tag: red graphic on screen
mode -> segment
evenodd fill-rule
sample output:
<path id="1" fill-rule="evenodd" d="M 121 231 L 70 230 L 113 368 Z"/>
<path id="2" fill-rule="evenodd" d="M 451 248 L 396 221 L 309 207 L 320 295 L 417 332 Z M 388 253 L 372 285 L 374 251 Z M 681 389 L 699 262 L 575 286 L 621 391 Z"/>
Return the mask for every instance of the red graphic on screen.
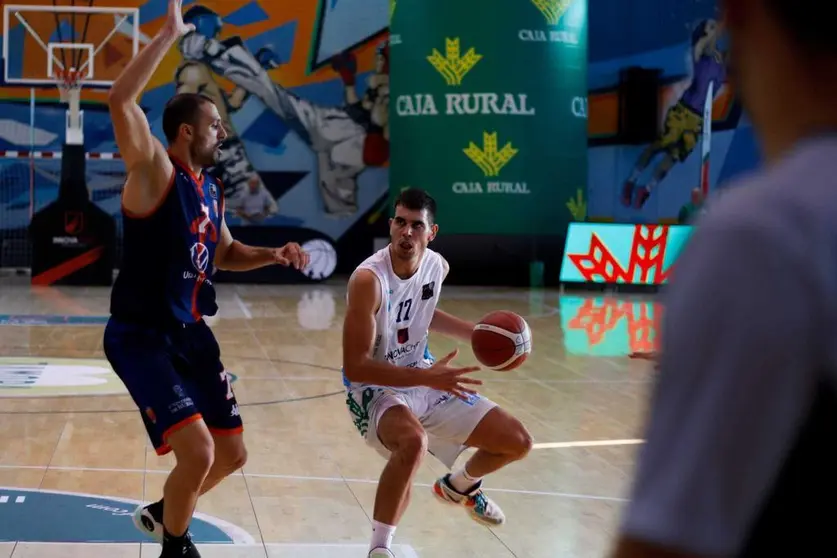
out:
<path id="1" fill-rule="evenodd" d="M 669 233 L 669 225 L 635 225 L 630 256 L 627 268 L 623 268 L 613 254 L 596 233 L 592 233 L 590 246 L 587 254 L 569 254 L 567 255 L 587 282 L 600 281 L 611 283 L 661 284 L 667 280 L 673 266 L 664 271 L 663 266 Z"/>
<path id="2" fill-rule="evenodd" d="M 574 330 L 582 330 L 586 332 L 589 346 L 593 347 L 602 342 L 610 331 L 614 330 L 622 319 L 628 319 L 628 342 L 631 352 L 649 352 L 657 349 L 657 335 L 662 307 L 653 303 L 639 303 L 614 299 L 586 299 L 576 315 L 568 321 L 568 328 Z"/>

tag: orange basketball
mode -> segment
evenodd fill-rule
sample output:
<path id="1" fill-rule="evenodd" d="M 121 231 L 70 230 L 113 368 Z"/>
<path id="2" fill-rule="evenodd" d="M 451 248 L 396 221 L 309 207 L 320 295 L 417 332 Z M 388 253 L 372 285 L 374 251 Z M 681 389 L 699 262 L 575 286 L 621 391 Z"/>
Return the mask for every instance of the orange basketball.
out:
<path id="1" fill-rule="evenodd" d="M 530 328 L 522 317 L 510 311 L 495 311 L 484 316 L 477 324 L 472 333 L 471 342 L 473 352 L 478 361 L 483 365 L 494 370 L 509 371 L 519 367 L 526 359 L 531 351 L 532 345 Z"/>

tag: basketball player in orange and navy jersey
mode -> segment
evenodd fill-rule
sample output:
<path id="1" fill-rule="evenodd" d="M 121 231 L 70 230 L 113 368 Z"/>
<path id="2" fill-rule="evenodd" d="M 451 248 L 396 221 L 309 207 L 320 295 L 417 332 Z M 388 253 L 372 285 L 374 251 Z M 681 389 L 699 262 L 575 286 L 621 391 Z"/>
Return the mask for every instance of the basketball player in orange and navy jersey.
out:
<path id="1" fill-rule="evenodd" d="M 202 317 L 217 313 L 216 295 L 211 277 L 216 269 L 244 271 L 277 263 L 302 269 L 309 259 L 295 243 L 278 249 L 249 247 L 233 240 L 224 220 L 224 187 L 202 169 L 214 164 L 226 134 L 217 107 L 207 98 L 197 94 L 178 94 L 167 103 L 163 115 L 163 128 L 169 147 L 167 151 L 154 136 L 137 100 L 163 57 L 182 35 L 192 29 L 181 20 L 181 0 L 170 0 L 167 20 L 155 38 L 127 66 L 110 90 L 109 103 L 116 141 L 128 172 L 122 198 L 124 225 L 124 260 L 111 295 L 111 317 L 104 333 L 104 348 L 107 358 L 136 403 L 158 455 L 173 451 L 177 461 L 165 484 L 161 500 L 135 511 L 136 526 L 162 543 L 162 557 L 199 558 L 187 530 L 198 498 L 244 464 L 246 457 L 238 405 L 220 356 L 219 345 Z"/>

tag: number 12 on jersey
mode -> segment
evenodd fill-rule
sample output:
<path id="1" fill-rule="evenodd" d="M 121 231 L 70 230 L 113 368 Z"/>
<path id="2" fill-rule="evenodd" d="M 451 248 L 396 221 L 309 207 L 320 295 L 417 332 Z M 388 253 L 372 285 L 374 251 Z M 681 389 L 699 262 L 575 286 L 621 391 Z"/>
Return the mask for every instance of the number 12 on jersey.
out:
<path id="1" fill-rule="evenodd" d="M 412 304 L 412 299 L 407 299 L 407 300 L 400 302 L 397 307 L 396 318 L 396 323 L 409 320 L 410 316 L 410 312 Z"/>

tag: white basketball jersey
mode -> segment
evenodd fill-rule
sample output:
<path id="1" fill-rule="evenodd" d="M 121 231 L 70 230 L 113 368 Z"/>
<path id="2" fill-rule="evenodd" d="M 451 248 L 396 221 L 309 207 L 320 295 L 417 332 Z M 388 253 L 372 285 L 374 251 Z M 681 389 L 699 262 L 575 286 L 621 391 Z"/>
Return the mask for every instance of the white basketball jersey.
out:
<path id="1" fill-rule="evenodd" d="M 382 291 L 382 302 L 376 314 L 376 335 L 373 346 L 372 359 L 380 361 L 385 361 L 400 367 L 423 367 L 427 352 L 427 342 L 430 324 L 434 315 L 444 276 L 443 258 L 437 253 L 427 248 L 416 273 L 410 279 L 400 279 L 393 271 L 389 244 L 360 264 L 357 269 L 369 269 L 377 275 Z"/>

